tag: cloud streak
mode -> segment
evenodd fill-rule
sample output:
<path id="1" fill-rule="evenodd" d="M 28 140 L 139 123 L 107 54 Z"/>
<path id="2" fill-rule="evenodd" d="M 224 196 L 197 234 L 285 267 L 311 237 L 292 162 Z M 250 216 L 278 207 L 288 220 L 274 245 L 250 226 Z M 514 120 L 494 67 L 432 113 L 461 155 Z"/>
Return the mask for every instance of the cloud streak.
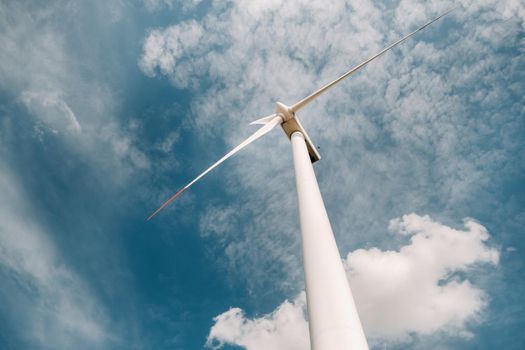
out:
<path id="1" fill-rule="evenodd" d="M 0 199 L 0 272 L 2 279 L 1 296 L 8 302 L 0 308 L 0 315 L 3 321 L 1 345 L 19 342 L 23 348 L 59 349 L 116 347 L 123 342 L 118 334 L 119 318 L 113 307 L 107 307 L 108 299 L 117 298 L 129 302 L 128 278 L 129 270 L 123 263 L 123 251 L 117 242 L 113 224 L 116 210 L 105 205 L 110 197 L 123 197 L 121 190 L 130 183 L 132 174 L 149 169 L 149 160 L 138 146 L 131 126 L 118 119 L 117 98 L 112 79 L 117 82 L 122 64 L 112 65 L 113 53 L 103 49 L 114 37 L 109 35 L 99 36 L 99 31 L 115 30 L 120 14 L 124 9 L 120 0 L 88 3 L 58 0 L 44 3 L 18 2 L 3 2 L 0 6 L 0 46 L 6 49 L 0 58 L 0 186 L 3 194 Z M 130 312 L 127 316 L 128 325 L 135 321 Z M 94 47 L 89 40 L 97 40 Z"/>
<path id="2" fill-rule="evenodd" d="M 95 297 L 91 294 L 87 285 L 64 261 L 46 232 L 36 222 L 19 184 L 4 170 L 0 175 L 0 190 L 3 194 L 0 200 L 0 265 L 3 271 L 11 277 L 3 284 L 2 293 L 17 295 L 9 307 L 12 319 L 17 319 L 23 330 L 22 339 L 32 346 L 44 349 L 68 349 L 72 347 L 87 348 L 103 346 L 112 336 L 107 333 L 107 318 L 103 309 Z"/>

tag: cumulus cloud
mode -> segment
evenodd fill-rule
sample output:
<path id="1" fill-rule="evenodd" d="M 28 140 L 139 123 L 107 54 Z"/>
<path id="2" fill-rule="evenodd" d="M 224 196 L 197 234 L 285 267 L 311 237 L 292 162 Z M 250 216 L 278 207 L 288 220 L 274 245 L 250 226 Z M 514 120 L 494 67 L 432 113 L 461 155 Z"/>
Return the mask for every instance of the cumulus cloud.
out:
<path id="1" fill-rule="evenodd" d="M 249 350 L 263 350 L 267 349 L 282 350 L 297 350 L 308 349 L 309 345 L 308 334 L 308 326 L 305 320 L 305 307 L 306 299 L 304 293 L 302 293 L 291 301 L 286 300 L 274 311 L 270 314 L 257 318 L 251 319 L 247 318 L 243 311 L 238 308 L 233 308 L 226 312 L 214 318 L 215 323 L 208 336 L 207 346 L 216 349 L 220 349 L 225 344 L 231 344 L 243 347 Z"/>
<path id="2" fill-rule="evenodd" d="M 499 252 L 486 243 L 490 237 L 485 227 L 471 219 L 464 219 L 465 230 L 456 229 L 433 220 L 429 217 L 410 214 L 390 221 L 389 229 L 395 234 L 411 240 L 397 250 L 359 249 L 348 254 L 345 263 L 354 296 L 367 337 L 373 342 L 409 343 L 412 337 L 441 333 L 454 336 L 469 337 L 468 323 L 480 321 L 480 314 L 486 306 L 488 301 L 484 291 L 472 284 L 468 278 L 473 268 L 485 264 L 498 264 Z M 308 336 L 307 322 L 304 316 L 305 300 L 302 294 L 292 302 L 286 301 L 270 314 L 251 319 L 246 317 L 240 309 L 234 308 L 216 317 L 208 338 L 208 344 L 219 348 L 225 343 L 244 347 L 249 350 L 258 349 L 308 349 L 309 345 L 305 340 Z"/>
<path id="3" fill-rule="evenodd" d="M 179 62 L 179 57 L 191 52 L 194 60 L 198 60 L 199 53 L 198 48 L 202 45 L 201 41 L 205 33 L 201 25 L 195 21 L 191 21 L 162 30 L 152 29 L 144 43 L 144 52 L 138 64 L 146 75 L 151 76 L 155 76 L 157 68 L 161 74 L 170 75 L 173 82 L 181 87 L 186 87 L 189 83 L 188 79 L 192 76 L 196 74 L 197 65 L 194 63 L 190 64 L 187 60 Z M 174 69 L 177 65 L 177 70 Z"/>
<path id="4" fill-rule="evenodd" d="M 346 262 L 349 279 L 362 316 L 362 321 L 370 336 L 375 337 L 402 338 L 408 337 L 410 333 L 427 334 L 442 330 L 463 331 L 467 321 L 475 317 L 486 305 L 487 301 L 483 291 L 472 285 L 468 279 L 464 279 L 459 273 L 468 273 L 470 268 L 480 263 L 497 264 L 499 255 L 498 251 L 486 245 L 489 235 L 485 227 L 470 219 L 464 220 L 465 230 L 458 230 L 434 221 L 427 216 L 409 214 L 390 222 L 390 228 L 395 234 L 409 236 L 411 242 L 396 251 L 383 251 L 376 248 L 366 249 L 359 249 L 348 254 Z"/>

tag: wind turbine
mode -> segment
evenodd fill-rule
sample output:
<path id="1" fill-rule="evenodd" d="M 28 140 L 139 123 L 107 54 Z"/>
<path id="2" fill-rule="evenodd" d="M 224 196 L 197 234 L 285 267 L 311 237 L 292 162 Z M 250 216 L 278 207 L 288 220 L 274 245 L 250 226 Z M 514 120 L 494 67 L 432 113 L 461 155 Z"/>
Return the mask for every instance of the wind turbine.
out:
<path id="1" fill-rule="evenodd" d="M 199 180 L 227 159 L 277 126 L 279 124 L 291 141 L 298 196 L 301 235 L 309 325 L 311 350 L 368 350 L 368 346 L 355 305 L 353 298 L 315 175 L 312 164 L 321 158 L 319 154 L 296 115 L 298 111 L 337 84 L 391 49 L 438 20 L 453 10 L 449 10 L 436 18 L 390 45 L 342 75 L 291 106 L 276 102 L 276 112 L 253 122 L 250 124 L 262 124 L 263 126 L 177 192 L 149 216 L 148 220 Z"/>

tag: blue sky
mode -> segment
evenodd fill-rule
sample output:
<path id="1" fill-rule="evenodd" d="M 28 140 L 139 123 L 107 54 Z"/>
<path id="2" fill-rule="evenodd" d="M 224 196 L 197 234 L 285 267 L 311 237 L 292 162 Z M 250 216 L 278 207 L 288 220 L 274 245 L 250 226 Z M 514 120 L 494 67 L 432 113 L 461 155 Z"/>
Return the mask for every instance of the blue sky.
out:
<path id="1" fill-rule="evenodd" d="M 450 1 L 332 1 L 207 1 L 146 0 L 142 1 L 6 1 L 0 5 L 0 349 L 308 349 L 297 205 L 289 142 L 280 130 L 273 131 L 206 177 L 150 222 L 144 220 L 162 202 L 253 131 L 248 122 L 273 112 L 275 102 L 293 103 L 408 32 L 457 4 Z M 520 1 L 463 1 L 455 12 L 376 61 L 300 112 L 301 119 L 324 159 L 314 165 L 371 349 L 523 349 L 525 345 L 525 239 L 523 229 L 525 225 L 525 7 Z"/>

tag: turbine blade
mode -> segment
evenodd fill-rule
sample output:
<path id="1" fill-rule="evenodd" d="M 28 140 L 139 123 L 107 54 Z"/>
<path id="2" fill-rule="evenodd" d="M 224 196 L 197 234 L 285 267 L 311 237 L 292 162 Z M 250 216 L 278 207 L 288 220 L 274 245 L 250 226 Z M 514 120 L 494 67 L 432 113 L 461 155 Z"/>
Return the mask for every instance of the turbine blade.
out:
<path id="1" fill-rule="evenodd" d="M 381 51 L 353 68 L 338 78 L 322 87 L 308 96 L 291 106 L 290 110 L 295 113 L 296 112 L 315 99 L 320 95 L 335 85 L 355 72 L 362 68 L 375 59 L 412 36 L 443 17 L 447 15 L 456 8 L 454 8 L 444 13 L 422 26 L 385 48 Z"/>
<path id="2" fill-rule="evenodd" d="M 266 124 L 272 120 L 276 115 L 277 114 L 273 114 L 268 116 L 267 116 L 256 120 L 250 123 L 250 125 L 262 124 L 262 125 Z"/>
<path id="3" fill-rule="evenodd" d="M 258 139 L 270 131 L 276 126 L 282 123 L 282 117 L 274 115 L 274 118 L 267 123 L 244 141 L 233 149 L 211 166 L 193 180 L 183 187 L 164 203 L 148 217 L 147 222 L 161 210 L 179 196 L 186 190 L 196 182 L 206 175 L 215 168 L 227 159 L 254 141 Z"/>

